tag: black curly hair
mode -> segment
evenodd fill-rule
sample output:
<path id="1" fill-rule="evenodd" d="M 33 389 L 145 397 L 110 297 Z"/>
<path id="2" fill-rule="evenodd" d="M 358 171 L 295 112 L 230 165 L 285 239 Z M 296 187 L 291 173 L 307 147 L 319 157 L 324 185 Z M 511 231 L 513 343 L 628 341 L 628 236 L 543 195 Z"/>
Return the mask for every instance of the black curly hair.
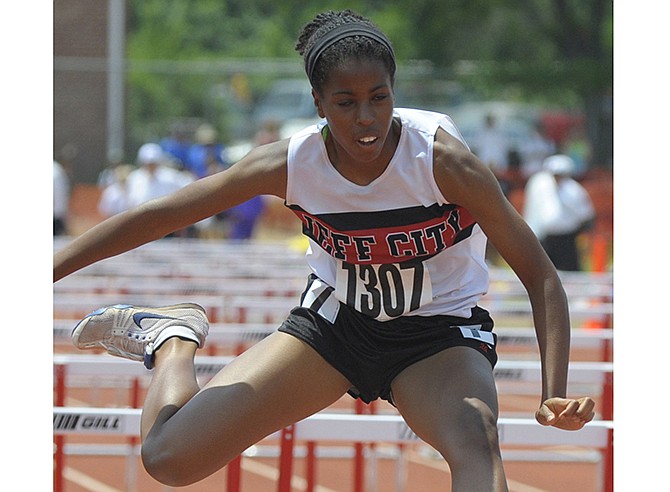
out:
<path id="1" fill-rule="evenodd" d="M 381 61 L 388 71 L 392 81 L 394 80 L 396 66 L 394 56 L 383 44 L 369 37 L 358 35 L 354 35 L 340 40 L 328 48 L 319 56 L 310 79 L 312 86 L 319 93 L 331 70 L 339 65 L 345 60 L 353 58 Z M 327 11 L 319 14 L 302 28 L 295 47 L 296 51 L 305 59 L 311 47 L 323 36 L 336 27 L 352 23 L 364 24 L 372 29 L 382 32 L 370 20 L 351 10 L 347 9 L 340 11 Z"/>

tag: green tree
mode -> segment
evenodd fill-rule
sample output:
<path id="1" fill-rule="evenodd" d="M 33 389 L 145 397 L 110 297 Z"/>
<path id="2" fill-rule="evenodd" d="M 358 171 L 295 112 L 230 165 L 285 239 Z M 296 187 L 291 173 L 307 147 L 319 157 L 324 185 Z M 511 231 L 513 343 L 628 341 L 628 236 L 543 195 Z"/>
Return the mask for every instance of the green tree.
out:
<path id="1" fill-rule="evenodd" d="M 232 73 L 224 61 L 234 59 L 260 60 L 275 59 L 285 60 L 296 76 L 300 76 L 300 61 L 294 50 L 295 39 L 302 25 L 325 8 L 334 9 L 351 8 L 373 19 L 392 38 L 400 64 L 415 60 L 428 60 L 434 68 L 431 77 L 456 79 L 481 97 L 517 94 L 524 99 L 564 105 L 579 105 L 587 117 L 587 129 L 599 164 L 611 161 L 611 108 L 613 29 L 611 0 L 452 0 L 446 3 L 441 0 L 416 0 L 409 6 L 405 0 L 334 0 L 326 6 L 315 0 L 287 0 L 280 2 L 263 0 L 129 0 L 128 57 L 130 61 L 129 90 L 131 127 L 142 128 L 142 138 L 164 129 L 164 122 L 175 117 L 206 116 L 212 103 L 208 95 L 212 88 L 230 85 Z M 268 85 L 272 73 L 265 76 L 248 79 L 253 95 Z"/>
<path id="2" fill-rule="evenodd" d="M 417 0 L 407 14 L 411 19 L 408 27 L 416 41 L 417 56 L 432 60 L 437 66 L 447 68 L 467 86 L 487 97 L 494 97 L 502 91 L 522 94 L 525 100 L 535 98 L 549 103 L 578 104 L 586 114 L 587 128 L 594 151 L 596 164 L 605 165 L 611 163 L 612 151 L 611 133 L 612 129 L 611 100 L 613 65 L 613 17 L 611 0 L 453 0 L 446 9 L 443 3 L 436 0 Z"/>

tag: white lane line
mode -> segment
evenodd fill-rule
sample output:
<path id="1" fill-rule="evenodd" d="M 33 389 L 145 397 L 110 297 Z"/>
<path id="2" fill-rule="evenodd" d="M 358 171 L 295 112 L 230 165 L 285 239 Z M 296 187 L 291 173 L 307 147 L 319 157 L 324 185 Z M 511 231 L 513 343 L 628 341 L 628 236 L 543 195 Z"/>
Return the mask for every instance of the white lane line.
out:
<path id="1" fill-rule="evenodd" d="M 63 477 L 69 481 L 75 483 L 83 488 L 92 492 L 123 492 L 122 490 L 112 487 L 89 476 L 80 471 L 70 467 L 65 467 L 63 471 Z"/>

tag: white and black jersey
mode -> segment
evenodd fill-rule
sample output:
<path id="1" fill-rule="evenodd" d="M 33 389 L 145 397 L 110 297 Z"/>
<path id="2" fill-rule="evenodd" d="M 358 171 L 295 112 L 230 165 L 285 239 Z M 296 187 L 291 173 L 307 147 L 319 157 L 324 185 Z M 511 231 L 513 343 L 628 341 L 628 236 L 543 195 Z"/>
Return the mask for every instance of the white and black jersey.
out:
<path id="1" fill-rule="evenodd" d="M 396 109 L 394 115 L 401 123 L 401 133 L 397 149 L 385 171 L 372 182 L 364 186 L 353 183 L 341 175 L 329 161 L 322 133 L 325 122 L 309 127 L 293 136 L 289 142 L 286 205 L 301 219 L 303 232 L 309 238 L 308 263 L 318 280 L 306 294 L 303 306 L 310 307 L 317 301 L 319 314 L 332 321 L 337 314 L 340 301 L 362 313 L 383 321 L 406 315 L 448 315 L 468 318 L 488 287 L 488 271 L 485 259 L 486 238 L 468 211 L 444 198 L 435 181 L 433 173 L 433 143 L 438 126 L 463 142 L 462 137 L 451 119 L 444 114 L 412 109 Z"/>

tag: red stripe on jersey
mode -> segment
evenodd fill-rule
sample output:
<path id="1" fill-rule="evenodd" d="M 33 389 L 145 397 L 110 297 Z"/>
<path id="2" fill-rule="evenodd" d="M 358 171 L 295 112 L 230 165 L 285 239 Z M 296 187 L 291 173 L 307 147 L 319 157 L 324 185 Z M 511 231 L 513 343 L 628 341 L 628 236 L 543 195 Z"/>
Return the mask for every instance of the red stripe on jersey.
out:
<path id="1" fill-rule="evenodd" d="M 303 223 L 303 233 L 310 238 L 325 251 L 335 258 L 349 263 L 366 264 L 378 264 L 399 263 L 416 259 L 426 259 L 470 236 L 475 221 L 466 209 L 458 206 L 445 207 L 442 215 L 413 222 L 408 214 L 408 223 L 397 223 L 392 226 L 388 226 L 360 228 L 360 221 L 351 221 L 351 227 L 343 227 L 347 222 L 347 216 L 360 218 L 361 212 L 336 214 L 317 215 L 311 214 L 297 207 L 290 207 Z M 374 212 L 382 225 L 386 222 L 383 218 L 384 212 Z M 387 212 L 397 218 L 399 210 Z M 337 223 L 339 227 L 334 227 L 332 223 Z"/>

